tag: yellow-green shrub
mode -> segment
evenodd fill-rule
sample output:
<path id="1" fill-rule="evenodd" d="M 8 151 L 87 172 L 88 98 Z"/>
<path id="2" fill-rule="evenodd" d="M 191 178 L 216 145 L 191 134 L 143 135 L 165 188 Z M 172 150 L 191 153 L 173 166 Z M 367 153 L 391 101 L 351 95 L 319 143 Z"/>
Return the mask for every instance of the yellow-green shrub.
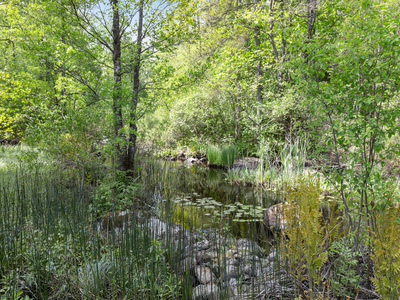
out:
<path id="1" fill-rule="evenodd" d="M 291 186 L 285 186 L 287 204 L 285 206 L 285 218 L 287 226 L 285 233 L 288 238 L 286 242 L 286 255 L 293 273 L 301 280 L 305 275 L 309 281 L 311 290 L 322 280 L 320 272 L 321 268 L 328 258 L 325 228 L 322 224 L 322 214 L 319 201 L 320 193 L 319 182 L 313 182 L 309 179 L 299 178 L 295 184 L 295 189 Z"/>
<path id="2" fill-rule="evenodd" d="M 377 231 L 373 240 L 373 253 L 371 257 L 374 263 L 374 277 L 372 279 L 378 292 L 379 292 L 383 299 L 399 299 L 400 293 L 399 291 L 400 287 L 400 220 L 399 218 L 400 208 L 391 207 L 377 217 Z"/>

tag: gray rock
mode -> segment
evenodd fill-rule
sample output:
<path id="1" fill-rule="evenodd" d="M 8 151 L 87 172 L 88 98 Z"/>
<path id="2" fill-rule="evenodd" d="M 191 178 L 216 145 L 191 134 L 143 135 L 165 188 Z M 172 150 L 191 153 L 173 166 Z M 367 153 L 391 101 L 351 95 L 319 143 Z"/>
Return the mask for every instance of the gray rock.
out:
<path id="1" fill-rule="evenodd" d="M 283 202 L 278 204 L 274 205 L 269 208 L 264 212 L 264 216 L 263 223 L 268 227 L 273 229 L 274 230 L 285 230 L 287 226 L 287 223 L 284 216 L 284 206 Z"/>
<path id="2" fill-rule="evenodd" d="M 191 157 L 189 158 L 185 161 L 185 162 L 189 164 L 195 164 L 199 161 L 195 158 Z"/>
<path id="3" fill-rule="evenodd" d="M 202 240 L 198 242 L 193 245 L 193 248 L 198 251 L 203 250 L 208 250 L 210 247 L 211 246 L 209 241 L 204 239 L 205 240 Z"/>
<path id="4" fill-rule="evenodd" d="M 194 258 L 190 257 L 184 259 L 179 262 L 179 271 L 183 273 L 189 273 L 194 274 L 195 267 L 196 265 L 196 261 Z"/>
<path id="5" fill-rule="evenodd" d="M 249 239 L 243 238 L 244 239 L 239 239 L 237 242 L 237 248 L 238 254 L 243 255 L 248 255 L 253 254 L 257 255 L 257 256 L 262 254 L 262 250 L 261 248 L 256 242 Z"/>
<path id="6" fill-rule="evenodd" d="M 219 289 L 217 285 L 215 284 L 208 284 L 206 285 L 200 285 L 194 288 L 193 290 L 192 299 L 195 300 L 214 300 L 219 299 Z"/>
<path id="7" fill-rule="evenodd" d="M 165 235 L 167 228 L 167 224 L 164 222 L 156 218 L 151 218 L 150 220 L 149 218 L 147 225 L 151 232 L 151 233 L 155 239 L 160 239 L 165 236 Z"/>
<path id="8" fill-rule="evenodd" d="M 204 251 L 200 251 L 196 252 L 195 257 L 198 265 L 199 264 L 211 263 L 212 258 L 211 257 L 207 252 L 203 250 Z"/>
<path id="9" fill-rule="evenodd" d="M 252 264 L 248 263 L 244 265 L 243 270 L 244 273 L 249 275 L 250 276 L 257 276 L 261 275 L 262 271 L 262 268 L 260 263 L 256 263 Z"/>
<path id="10" fill-rule="evenodd" d="M 215 276 L 209 267 L 201 266 L 200 267 L 199 265 L 195 267 L 195 273 L 198 280 L 203 284 L 207 284 L 211 282 L 215 282 L 216 281 L 216 277 Z"/>
<path id="11" fill-rule="evenodd" d="M 225 271 L 224 278 L 226 281 L 230 281 L 233 278 L 237 279 L 239 271 L 238 266 L 233 265 L 229 264 L 230 265 L 226 265 Z"/>

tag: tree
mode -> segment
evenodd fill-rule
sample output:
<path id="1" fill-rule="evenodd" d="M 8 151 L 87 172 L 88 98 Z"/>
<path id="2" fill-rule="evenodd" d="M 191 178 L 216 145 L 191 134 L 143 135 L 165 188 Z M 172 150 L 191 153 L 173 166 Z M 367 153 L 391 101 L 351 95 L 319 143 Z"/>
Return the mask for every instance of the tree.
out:
<path id="1" fill-rule="evenodd" d="M 336 12 L 344 15 L 342 23 L 337 35 L 332 35 L 330 40 L 325 37 L 314 37 L 311 44 L 307 46 L 308 59 L 305 71 L 306 86 L 312 105 L 327 117 L 330 133 L 327 137 L 327 144 L 334 149 L 337 167 L 334 178 L 340 187 L 341 196 L 349 221 L 350 226 L 355 234 L 354 246 L 356 250 L 359 244 L 360 226 L 365 214 L 370 226 L 376 228 L 373 216 L 373 210 L 390 205 L 382 195 L 385 186 L 376 167 L 385 163 L 385 148 L 387 139 L 399 132 L 398 116 L 400 112 L 397 99 L 399 95 L 400 70 L 398 60 L 400 56 L 398 32 L 399 8 L 398 3 L 389 1 L 379 2 L 365 0 L 363 1 L 353 1 Z M 359 195 L 358 201 L 354 203 L 351 193 L 354 189 Z M 350 162 L 343 167 L 343 161 Z"/>
<path id="2" fill-rule="evenodd" d="M 95 63 L 95 68 L 104 67 L 108 70 L 112 70 L 112 100 L 112 104 L 114 135 L 114 145 L 116 150 L 117 166 L 120 171 L 133 171 L 136 147 L 137 122 L 147 108 L 146 104 L 138 111 L 140 104 L 144 104 L 145 91 L 151 88 L 151 82 L 146 81 L 141 71 L 145 63 L 151 63 L 157 51 L 164 51 L 171 47 L 176 40 L 182 38 L 181 29 L 189 24 L 183 20 L 189 15 L 190 7 L 189 2 L 179 1 L 124 1 L 120 0 L 104 1 L 59 0 L 48 4 L 56 9 L 58 14 L 66 16 L 69 24 L 80 28 L 82 37 L 70 30 L 63 30 L 64 39 L 79 52 L 79 57 Z M 84 73 L 79 64 L 70 64 L 66 68 L 65 64 L 57 66 L 66 74 L 88 88 L 98 100 L 106 100 L 105 96 L 101 94 L 95 80 L 88 80 L 87 77 L 100 77 L 108 74 L 104 71 Z M 79 46 L 84 36 L 84 46 Z M 128 111 L 127 116 L 123 114 L 126 107 Z M 132 35 L 136 35 L 136 40 L 132 39 Z M 151 106 L 155 103 L 147 103 L 147 106 Z"/>

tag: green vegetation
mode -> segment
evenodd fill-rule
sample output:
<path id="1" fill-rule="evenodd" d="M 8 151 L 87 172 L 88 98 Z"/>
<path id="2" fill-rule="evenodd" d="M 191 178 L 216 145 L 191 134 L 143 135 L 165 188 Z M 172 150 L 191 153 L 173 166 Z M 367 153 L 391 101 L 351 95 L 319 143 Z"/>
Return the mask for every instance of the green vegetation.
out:
<path id="1" fill-rule="evenodd" d="M 207 149 L 207 156 L 208 162 L 212 165 L 218 165 L 228 167 L 232 167 L 234 163 L 237 156 L 237 151 L 235 147 L 231 145 L 223 146 L 222 149 L 219 148 L 213 145 L 209 145 Z"/>
<path id="2" fill-rule="evenodd" d="M 192 159 L 185 166 L 197 181 L 196 172 L 223 171 L 230 186 L 262 193 L 266 190 L 284 194 L 274 199 L 287 204 L 292 230 L 287 241 L 273 231 L 268 233 L 288 264 L 284 267 L 305 287 L 295 297 L 314 299 L 339 297 L 399 299 L 399 246 L 400 144 L 400 2 L 396 0 L 256 0 L 252 1 L 200 0 L 144 1 L 122 0 L 5 0 L 0 3 L 0 278 L 0 299 L 58 299 L 63 298 L 114 299 L 134 298 L 137 292 L 143 299 L 191 297 L 190 279 L 179 277 L 166 246 L 151 238 L 138 224 L 117 238 L 114 231 L 100 232 L 94 226 L 101 218 L 126 210 L 160 216 L 193 229 L 223 223 L 224 233 L 236 231 L 231 223 L 245 223 L 254 218 L 254 239 L 265 241 L 260 220 L 266 208 L 263 203 L 224 203 L 198 196 L 185 201 L 198 204 L 168 203 L 182 193 L 193 195 L 194 186 L 177 173 L 144 157 L 156 155 L 174 160 Z M 208 192 L 224 183 L 210 175 L 198 185 Z M 334 208 L 339 212 L 326 219 L 321 213 Z M 212 170 L 191 164 L 204 163 L 205 154 Z M 137 272 L 136 278 L 124 276 Z"/>

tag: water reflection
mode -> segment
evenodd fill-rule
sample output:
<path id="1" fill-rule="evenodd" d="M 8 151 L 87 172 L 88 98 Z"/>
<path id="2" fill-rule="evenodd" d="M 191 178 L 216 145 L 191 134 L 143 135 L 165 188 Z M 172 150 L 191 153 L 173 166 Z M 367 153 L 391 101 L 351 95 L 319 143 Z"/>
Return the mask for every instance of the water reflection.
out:
<path id="1" fill-rule="evenodd" d="M 213 169 L 200 165 L 192 165 L 180 162 L 168 162 L 157 159 L 151 167 L 152 171 L 147 167 L 141 169 L 145 172 L 153 173 L 155 169 L 159 170 L 158 180 L 163 183 L 159 185 L 162 192 L 162 200 L 157 204 L 159 211 L 163 211 L 164 217 L 172 218 L 174 222 L 182 225 L 189 229 L 219 228 L 230 232 L 233 236 L 251 238 L 258 241 L 262 244 L 266 243 L 267 232 L 262 223 L 263 210 L 277 203 L 277 196 L 261 188 L 252 188 L 229 184 L 226 180 L 225 171 L 220 169 Z"/>

